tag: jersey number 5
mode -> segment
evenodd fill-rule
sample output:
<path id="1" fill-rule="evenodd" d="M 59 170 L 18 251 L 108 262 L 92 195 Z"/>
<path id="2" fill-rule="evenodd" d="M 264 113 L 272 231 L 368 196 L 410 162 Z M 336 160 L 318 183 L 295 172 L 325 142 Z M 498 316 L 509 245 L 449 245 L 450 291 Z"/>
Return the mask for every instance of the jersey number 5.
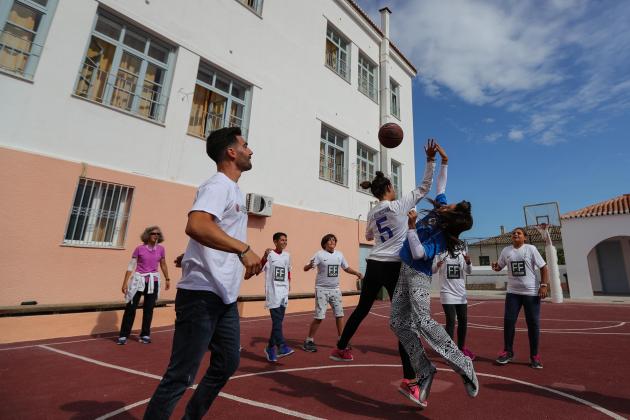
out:
<path id="1" fill-rule="evenodd" d="M 387 218 L 388 217 L 384 216 L 375 221 L 377 227 L 380 234 L 381 241 L 384 242 L 389 239 L 393 237 L 393 233 L 391 229 L 387 226 L 382 225 L 387 222 Z M 387 238 L 383 235 L 386 234 L 389 236 Z"/>

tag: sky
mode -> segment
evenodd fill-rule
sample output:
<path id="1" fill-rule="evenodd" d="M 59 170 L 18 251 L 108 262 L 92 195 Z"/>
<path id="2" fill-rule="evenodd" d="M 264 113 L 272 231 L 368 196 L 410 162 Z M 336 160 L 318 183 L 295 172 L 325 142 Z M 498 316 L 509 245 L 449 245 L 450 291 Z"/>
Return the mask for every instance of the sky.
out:
<path id="1" fill-rule="evenodd" d="M 420 178 L 424 169 L 423 143 L 430 137 L 436 138 L 449 154 L 448 201 L 469 200 L 473 205 L 474 228 L 463 236 L 470 238 L 497 235 L 502 224 L 508 230 L 524 224 L 523 205 L 558 201 L 561 214 L 630 192 L 630 32 L 630 1 L 604 0 L 544 0 L 536 1 L 506 0 L 356 0 L 379 26 L 379 8 L 390 7 L 390 38 L 419 71 L 413 82 L 414 132 L 416 156 L 416 179 Z"/>

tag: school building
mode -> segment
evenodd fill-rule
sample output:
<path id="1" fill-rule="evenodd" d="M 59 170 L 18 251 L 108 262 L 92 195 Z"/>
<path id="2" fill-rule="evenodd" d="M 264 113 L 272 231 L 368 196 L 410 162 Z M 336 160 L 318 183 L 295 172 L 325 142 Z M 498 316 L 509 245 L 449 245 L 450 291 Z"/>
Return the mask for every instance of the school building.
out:
<path id="1" fill-rule="evenodd" d="M 163 229 L 171 278 L 176 281 L 180 275 L 171 261 L 186 248 L 184 229 L 196 187 L 215 172 L 215 166 L 205 153 L 205 138 L 212 129 L 240 125 L 254 153 L 252 170 L 242 175 L 239 185 L 248 196 L 248 241 L 259 254 L 272 245 L 272 233 L 286 231 L 293 260 L 292 293 L 313 293 L 314 275 L 301 268 L 320 247 L 320 238 L 329 231 L 339 236 L 338 246 L 352 267 L 359 268 L 370 245 L 364 239 L 364 220 L 374 198 L 357 185 L 380 169 L 390 175 L 399 190 L 410 191 L 415 185 L 412 92 L 412 82 L 418 70 L 389 40 L 389 9 L 381 10 L 381 22 L 375 24 L 353 0 L 287 1 L 239 0 L 191 0 L 177 3 L 152 0 L 7 0 L 0 2 L 0 156 L 2 285 L 0 308 L 36 301 L 38 305 L 76 305 L 123 300 L 120 288 L 129 259 L 145 226 L 158 225 Z M 392 121 L 402 126 L 406 138 L 397 149 L 382 149 L 376 135 L 381 124 Z M 264 279 L 260 276 L 243 282 L 241 294 L 248 296 L 264 294 Z M 341 290 L 357 290 L 356 278 L 343 273 Z M 161 294 L 161 299 L 174 299 L 174 288 Z"/>

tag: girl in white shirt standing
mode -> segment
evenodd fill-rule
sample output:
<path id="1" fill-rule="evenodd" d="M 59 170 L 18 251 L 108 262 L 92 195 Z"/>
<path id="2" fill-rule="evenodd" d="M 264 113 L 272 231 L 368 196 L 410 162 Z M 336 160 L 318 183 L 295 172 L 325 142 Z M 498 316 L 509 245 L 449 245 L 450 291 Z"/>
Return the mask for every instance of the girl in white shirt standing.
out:
<path id="1" fill-rule="evenodd" d="M 449 336 L 454 340 L 454 334 L 455 322 L 457 319 L 457 344 L 462 353 L 474 360 L 475 356 L 470 350 L 465 347 L 465 343 L 467 330 L 467 295 L 464 274 L 471 274 L 472 270 L 471 258 L 466 254 L 462 252 L 458 253 L 454 256 L 447 251 L 434 260 L 432 271 L 433 275 L 438 279 L 441 285 L 440 292 L 440 300 L 443 307 L 446 318 L 446 324 L 445 329 Z"/>
<path id="2" fill-rule="evenodd" d="M 542 369 L 543 367 L 539 352 L 540 318 L 540 308 L 541 300 L 548 296 L 548 272 L 546 263 L 535 246 L 525 243 L 527 236 L 525 229 L 520 227 L 514 229 L 512 233 L 512 245 L 503 249 L 497 262 L 492 262 L 492 269 L 497 272 L 508 266 L 508 286 L 505 300 L 504 323 L 504 349 L 495 360 L 499 364 L 504 365 L 510 362 L 514 357 L 513 348 L 515 333 L 515 327 L 521 307 L 524 307 L 530 346 L 530 364 L 532 368 Z M 541 278 L 540 284 L 536 278 L 535 268 L 540 268 Z"/>

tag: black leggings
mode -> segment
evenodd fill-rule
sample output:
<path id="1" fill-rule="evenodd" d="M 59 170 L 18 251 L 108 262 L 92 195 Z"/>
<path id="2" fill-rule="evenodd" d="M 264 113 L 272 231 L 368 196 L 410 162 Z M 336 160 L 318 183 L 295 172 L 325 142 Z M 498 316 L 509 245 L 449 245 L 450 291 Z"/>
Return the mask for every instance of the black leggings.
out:
<path id="1" fill-rule="evenodd" d="M 467 330 L 467 304 L 442 304 L 446 318 L 446 324 L 445 329 L 449 336 L 454 340 L 454 333 L 455 321 L 457 318 L 457 345 L 460 350 L 464 349 Z"/>
<path id="2" fill-rule="evenodd" d="M 394 294 L 400 272 L 401 262 L 385 262 L 372 260 L 368 259 L 359 301 L 357 306 L 348 319 L 343 330 L 341 337 L 337 344 L 337 349 L 345 349 L 361 323 L 368 314 L 381 288 L 385 287 L 391 300 Z M 409 359 L 408 355 L 400 342 L 398 344 L 405 379 L 415 379 L 415 373 Z"/>

